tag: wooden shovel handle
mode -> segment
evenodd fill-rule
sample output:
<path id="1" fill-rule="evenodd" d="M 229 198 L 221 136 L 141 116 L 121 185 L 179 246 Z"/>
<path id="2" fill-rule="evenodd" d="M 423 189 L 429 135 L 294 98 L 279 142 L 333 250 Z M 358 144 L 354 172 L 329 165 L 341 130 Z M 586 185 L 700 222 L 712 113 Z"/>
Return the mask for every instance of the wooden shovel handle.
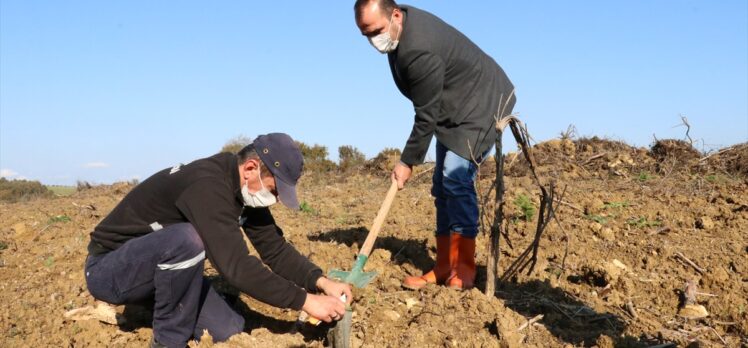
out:
<path id="1" fill-rule="evenodd" d="M 367 256 L 371 253 L 373 246 L 375 242 L 390 208 L 398 189 L 397 182 L 393 180 L 391 185 L 373 223 L 369 233 L 359 253 L 360 254 Z"/>

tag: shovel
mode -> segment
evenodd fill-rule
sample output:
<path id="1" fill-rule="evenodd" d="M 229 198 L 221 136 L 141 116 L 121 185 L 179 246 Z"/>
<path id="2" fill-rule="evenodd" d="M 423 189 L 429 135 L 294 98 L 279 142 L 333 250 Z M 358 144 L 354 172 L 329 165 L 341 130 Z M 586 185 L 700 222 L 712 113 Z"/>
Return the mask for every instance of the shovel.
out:
<path id="1" fill-rule="evenodd" d="M 351 284 L 357 288 L 363 288 L 378 274 L 374 271 L 370 272 L 364 272 L 363 269 L 367 261 L 377 237 L 387 215 L 398 189 L 397 182 L 393 180 L 391 185 L 373 223 L 370 231 L 364 243 L 361 248 L 351 271 L 334 270 L 328 271 L 328 277 L 342 281 Z"/>
<path id="2" fill-rule="evenodd" d="M 364 265 L 367 261 L 377 237 L 396 194 L 398 189 L 397 182 L 393 180 L 391 185 L 373 223 L 372 227 L 363 245 L 358 254 L 353 268 L 350 272 L 339 270 L 332 270 L 328 272 L 328 277 L 342 281 L 353 285 L 358 288 L 365 287 L 376 276 L 377 272 L 363 272 Z M 347 339 L 350 328 L 351 318 L 351 311 L 348 307 L 342 321 L 337 324 L 334 330 L 335 339 L 331 339 L 332 343 L 339 342 L 332 347 L 347 347 Z M 299 323 L 308 322 L 315 326 L 321 323 L 321 320 L 308 315 L 306 312 L 302 311 L 297 322 Z M 345 299 L 341 298 L 344 303 Z"/>
<path id="3" fill-rule="evenodd" d="M 364 288 L 376 276 L 377 272 L 364 272 L 363 269 L 373 248 L 375 242 L 393 201 L 398 189 L 397 183 L 394 179 L 379 210 L 367 237 L 358 254 L 352 270 L 349 272 L 338 270 L 332 270 L 327 273 L 329 277 L 349 283 L 358 288 Z M 352 310 L 348 307 L 343 317 L 328 334 L 328 338 L 333 348 L 350 348 L 350 332 L 352 321 Z"/>

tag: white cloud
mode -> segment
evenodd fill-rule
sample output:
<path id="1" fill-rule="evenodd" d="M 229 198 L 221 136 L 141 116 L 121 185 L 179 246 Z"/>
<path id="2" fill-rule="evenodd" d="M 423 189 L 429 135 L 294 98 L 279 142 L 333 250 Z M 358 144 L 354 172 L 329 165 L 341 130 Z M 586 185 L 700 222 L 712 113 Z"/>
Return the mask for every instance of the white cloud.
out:
<path id="1" fill-rule="evenodd" d="M 102 162 L 90 162 L 83 165 L 84 168 L 108 168 L 110 165 L 108 163 Z"/>
<path id="2" fill-rule="evenodd" d="M 13 177 L 18 175 L 18 173 L 10 169 L 0 169 L 0 177 L 9 178 Z"/>

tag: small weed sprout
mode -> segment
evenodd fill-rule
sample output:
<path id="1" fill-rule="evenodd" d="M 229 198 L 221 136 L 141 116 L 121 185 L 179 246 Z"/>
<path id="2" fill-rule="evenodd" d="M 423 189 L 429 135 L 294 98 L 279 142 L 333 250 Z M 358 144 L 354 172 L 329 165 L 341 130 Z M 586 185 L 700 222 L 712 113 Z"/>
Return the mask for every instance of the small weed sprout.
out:
<path id="1" fill-rule="evenodd" d="M 606 209 L 611 209 L 626 208 L 630 206 L 630 204 L 628 201 L 625 201 L 621 202 L 611 202 L 605 203 L 603 208 Z"/>
<path id="2" fill-rule="evenodd" d="M 65 215 L 59 215 L 51 217 L 48 221 L 48 224 L 52 224 L 60 222 L 67 222 L 71 221 L 71 218 L 69 216 Z"/>
<path id="3" fill-rule="evenodd" d="M 48 268 L 53 266 L 54 264 L 54 258 L 51 256 L 50 256 L 46 258 L 43 263 L 45 267 L 47 267 Z"/>
<path id="4" fill-rule="evenodd" d="M 64 305 L 64 309 L 67 310 L 71 310 L 76 307 L 75 306 L 74 302 L 72 300 L 70 301 Z"/>
<path id="5" fill-rule="evenodd" d="M 645 217 L 640 217 L 638 218 L 632 218 L 626 221 L 626 223 L 630 226 L 638 228 L 652 227 L 661 226 L 662 222 L 658 220 L 651 221 L 649 220 Z"/>
<path id="6" fill-rule="evenodd" d="M 300 203 L 300 210 L 301 212 L 313 215 L 317 215 L 317 211 L 311 207 L 312 206 L 305 201 L 304 201 Z"/>
<path id="7" fill-rule="evenodd" d="M 531 221 L 534 216 L 536 211 L 534 206 L 532 202 L 528 196 L 523 194 L 520 194 L 515 198 L 514 203 L 516 207 L 520 209 L 522 215 L 519 217 L 526 221 Z"/>
<path id="8" fill-rule="evenodd" d="M 589 219 L 602 225 L 603 225 L 607 224 L 608 220 L 605 216 L 599 215 L 585 215 L 585 218 Z"/>
<path id="9" fill-rule="evenodd" d="M 645 171 L 641 171 L 638 176 L 637 179 L 637 180 L 641 182 L 645 182 L 653 178 L 653 176 L 649 173 Z"/>

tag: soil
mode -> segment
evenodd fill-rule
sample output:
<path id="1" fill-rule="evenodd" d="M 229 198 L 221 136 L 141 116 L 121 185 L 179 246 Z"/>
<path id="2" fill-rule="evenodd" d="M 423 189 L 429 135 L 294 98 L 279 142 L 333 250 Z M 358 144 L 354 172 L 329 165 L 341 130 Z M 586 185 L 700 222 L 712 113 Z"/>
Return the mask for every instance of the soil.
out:
<path id="1" fill-rule="evenodd" d="M 535 158 L 543 182 L 554 180 L 561 203 L 542 237 L 535 269 L 501 280 L 494 294 L 484 295 L 488 234 L 480 234 L 477 241 L 478 287 L 464 292 L 434 285 L 417 291 L 403 289 L 400 282 L 406 275 L 419 275 L 432 267 L 435 250 L 432 235 L 435 213 L 430 191 L 429 164 L 398 194 L 365 270 L 379 272 L 374 281 L 363 289 L 354 289 L 352 347 L 567 347 L 571 346 L 642 347 L 672 342 L 680 346 L 744 346 L 748 344 L 748 184 L 745 174 L 745 146 L 701 161 L 698 153 L 682 149 L 682 143 L 667 143 L 656 149 L 634 148 L 619 142 L 594 138 L 577 140 L 554 140 L 535 145 Z M 69 196 L 0 205 L 0 339 L 3 347 L 117 347 L 146 346 L 152 338 L 149 306 L 116 306 L 117 324 L 108 324 L 94 319 L 74 321 L 63 316 L 67 311 L 97 304 L 87 291 L 82 272 L 89 232 L 132 187 L 126 183 L 83 190 Z M 288 241 L 325 270 L 338 269 L 349 270 L 389 185 L 385 170 L 361 171 L 354 174 L 303 177 L 299 195 L 311 208 L 297 213 L 279 206 L 272 210 Z M 326 346 L 328 326 L 297 325 L 298 312 L 269 307 L 237 292 L 209 267 L 205 272 L 247 320 L 245 332 L 217 345 L 209 338 L 189 344 L 194 347 L 253 347 Z M 538 193 L 520 155 L 507 154 L 506 199 L 507 229 L 501 240 L 500 272 L 506 270 L 534 238 L 536 215 L 529 222 L 514 198 L 525 194 L 538 209 Z M 491 222 L 493 162 L 482 166 L 478 188 L 485 207 L 483 222 Z M 710 313 L 706 318 L 686 319 L 683 308 L 685 284 L 690 280 L 698 286 L 696 301 Z M 528 321 L 542 314 L 542 318 L 527 326 Z"/>

